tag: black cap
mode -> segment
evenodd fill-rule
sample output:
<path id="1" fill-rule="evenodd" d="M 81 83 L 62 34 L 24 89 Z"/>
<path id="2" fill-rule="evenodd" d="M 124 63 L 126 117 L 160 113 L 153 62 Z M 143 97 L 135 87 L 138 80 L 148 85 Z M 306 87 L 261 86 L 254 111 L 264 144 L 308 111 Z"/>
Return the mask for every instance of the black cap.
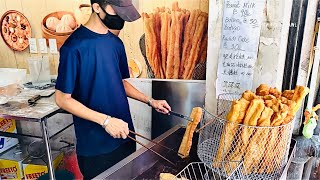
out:
<path id="1" fill-rule="evenodd" d="M 118 15 L 124 20 L 130 22 L 134 21 L 140 18 L 141 16 L 135 7 L 133 6 L 132 1 L 133 0 L 104 0 L 103 2 L 110 4 L 117 14 Z M 91 0 L 91 4 L 96 3 L 102 2 L 101 0 Z"/>

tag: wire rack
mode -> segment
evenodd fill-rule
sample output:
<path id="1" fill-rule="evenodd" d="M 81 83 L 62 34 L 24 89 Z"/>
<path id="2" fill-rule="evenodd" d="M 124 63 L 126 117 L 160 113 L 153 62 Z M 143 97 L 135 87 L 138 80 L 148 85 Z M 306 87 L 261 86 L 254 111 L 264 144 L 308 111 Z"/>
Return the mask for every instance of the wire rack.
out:
<path id="1" fill-rule="evenodd" d="M 239 95 L 233 94 L 227 94 L 218 98 L 218 104 L 217 115 L 212 114 L 206 110 L 204 110 L 204 116 L 200 126 L 207 125 L 200 133 L 197 152 L 200 160 L 206 164 L 212 164 L 214 171 L 218 171 L 222 174 L 228 175 L 231 172 L 222 168 L 219 162 L 227 162 L 238 161 L 242 162 L 245 168 L 242 170 L 244 175 L 249 179 L 278 179 L 283 171 L 288 158 L 291 137 L 293 126 L 292 122 L 286 125 L 271 127 L 266 127 L 248 126 L 229 122 L 223 118 L 225 118 L 231 107 L 232 100 L 239 99 Z M 236 168 L 236 165 L 232 164 L 231 166 L 231 170 Z"/>
<path id="2" fill-rule="evenodd" d="M 202 162 L 194 162 L 192 163 L 191 163 L 183 169 L 180 173 L 176 175 L 175 180 L 200 180 L 198 179 L 207 180 L 224 180 L 245 179 L 242 172 L 243 168 L 243 163 L 237 162 L 223 162 L 219 163 L 221 168 L 223 168 L 224 171 L 228 171 L 233 165 L 238 167 L 231 172 L 230 173 L 228 177 L 224 174 L 220 174 L 219 171 L 215 171 L 212 167 L 212 164 L 208 165 Z"/>

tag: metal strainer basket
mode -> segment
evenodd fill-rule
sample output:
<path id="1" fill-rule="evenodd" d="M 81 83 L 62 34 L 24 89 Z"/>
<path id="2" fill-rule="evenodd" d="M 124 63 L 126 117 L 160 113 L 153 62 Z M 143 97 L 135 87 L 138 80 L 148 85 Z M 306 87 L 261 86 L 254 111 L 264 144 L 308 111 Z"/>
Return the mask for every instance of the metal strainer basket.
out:
<path id="1" fill-rule="evenodd" d="M 244 166 L 243 168 L 243 163 L 237 162 L 223 162 L 219 163 L 221 168 L 225 171 L 230 169 L 232 165 L 233 166 L 236 166 L 236 169 L 235 169 L 227 176 L 224 175 L 219 173 L 219 171 L 217 172 L 212 169 L 212 164 L 208 164 L 208 165 L 202 162 L 195 162 L 191 163 L 187 166 L 180 172 L 178 173 L 174 179 L 175 180 L 200 180 L 198 179 L 207 180 L 226 180 L 245 179 L 245 178 L 242 173 Z"/>
<path id="2" fill-rule="evenodd" d="M 265 127 L 249 126 L 228 122 L 225 118 L 231 107 L 231 101 L 239 98 L 241 96 L 234 94 L 227 94 L 218 98 L 218 116 L 212 114 L 205 110 L 203 119 L 201 122 L 201 126 L 207 125 L 200 133 L 198 144 L 198 155 L 201 161 L 207 164 L 212 164 L 214 170 L 224 174 L 228 175 L 229 171 L 223 171 L 220 166 L 219 162 L 243 161 L 245 169 L 243 171 L 244 175 L 249 179 L 279 179 L 287 161 L 288 157 L 293 126 L 292 122 L 286 125 L 271 127 Z M 231 169 L 236 168 L 233 165 Z"/>

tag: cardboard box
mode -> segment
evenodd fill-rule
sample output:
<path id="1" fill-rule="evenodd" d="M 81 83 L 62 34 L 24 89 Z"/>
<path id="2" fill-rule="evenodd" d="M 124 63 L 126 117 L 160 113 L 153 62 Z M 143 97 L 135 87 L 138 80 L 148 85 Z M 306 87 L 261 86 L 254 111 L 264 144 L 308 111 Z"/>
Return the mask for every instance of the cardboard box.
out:
<path id="1" fill-rule="evenodd" d="M 26 153 L 26 148 L 24 148 L 19 145 L 18 145 L 0 155 L 0 175 L 1 179 L 15 179 L 19 180 L 23 179 L 23 170 L 22 161 L 26 159 L 28 156 L 27 151 Z"/>
<path id="2" fill-rule="evenodd" d="M 24 160 L 23 163 L 23 170 L 25 177 L 26 180 L 35 180 L 48 172 L 48 169 L 46 163 L 43 161 L 48 159 L 45 157 L 41 158 L 43 159 L 37 159 L 29 158 Z M 59 164 L 63 162 L 63 153 L 61 153 L 57 151 L 52 151 L 53 161 L 53 166 L 55 170 L 59 165 Z"/>
<path id="3" fill-rule="evenodd" d="M 13 133 L 17 133 L 16 123 L 15 120 L 11 119 L 8 119 L 0 118 L 0 131 L 5 132 Z M 18 139 L 16 138 L 4 137 L 0 136 L 0 153 L 1 153 L 11 148 L 19 143 Z"/>

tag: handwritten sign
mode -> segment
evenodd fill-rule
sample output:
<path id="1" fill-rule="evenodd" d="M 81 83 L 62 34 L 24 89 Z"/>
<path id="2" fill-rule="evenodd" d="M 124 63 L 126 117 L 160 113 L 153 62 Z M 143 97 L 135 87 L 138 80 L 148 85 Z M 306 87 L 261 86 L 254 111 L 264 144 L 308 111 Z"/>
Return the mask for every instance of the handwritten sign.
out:
<path id="1" fill-rule="evenodd" d="M 254 67 L 257 57 L 262 17 L 265 4 L 265 0 L 226 0 L 224 6 L 224 11 L 221 48 L 219 54 L 217 87 L 217 95 L 227 93 L 239 93 L 252 88 L 253 75 L 254 71 Z"/>

